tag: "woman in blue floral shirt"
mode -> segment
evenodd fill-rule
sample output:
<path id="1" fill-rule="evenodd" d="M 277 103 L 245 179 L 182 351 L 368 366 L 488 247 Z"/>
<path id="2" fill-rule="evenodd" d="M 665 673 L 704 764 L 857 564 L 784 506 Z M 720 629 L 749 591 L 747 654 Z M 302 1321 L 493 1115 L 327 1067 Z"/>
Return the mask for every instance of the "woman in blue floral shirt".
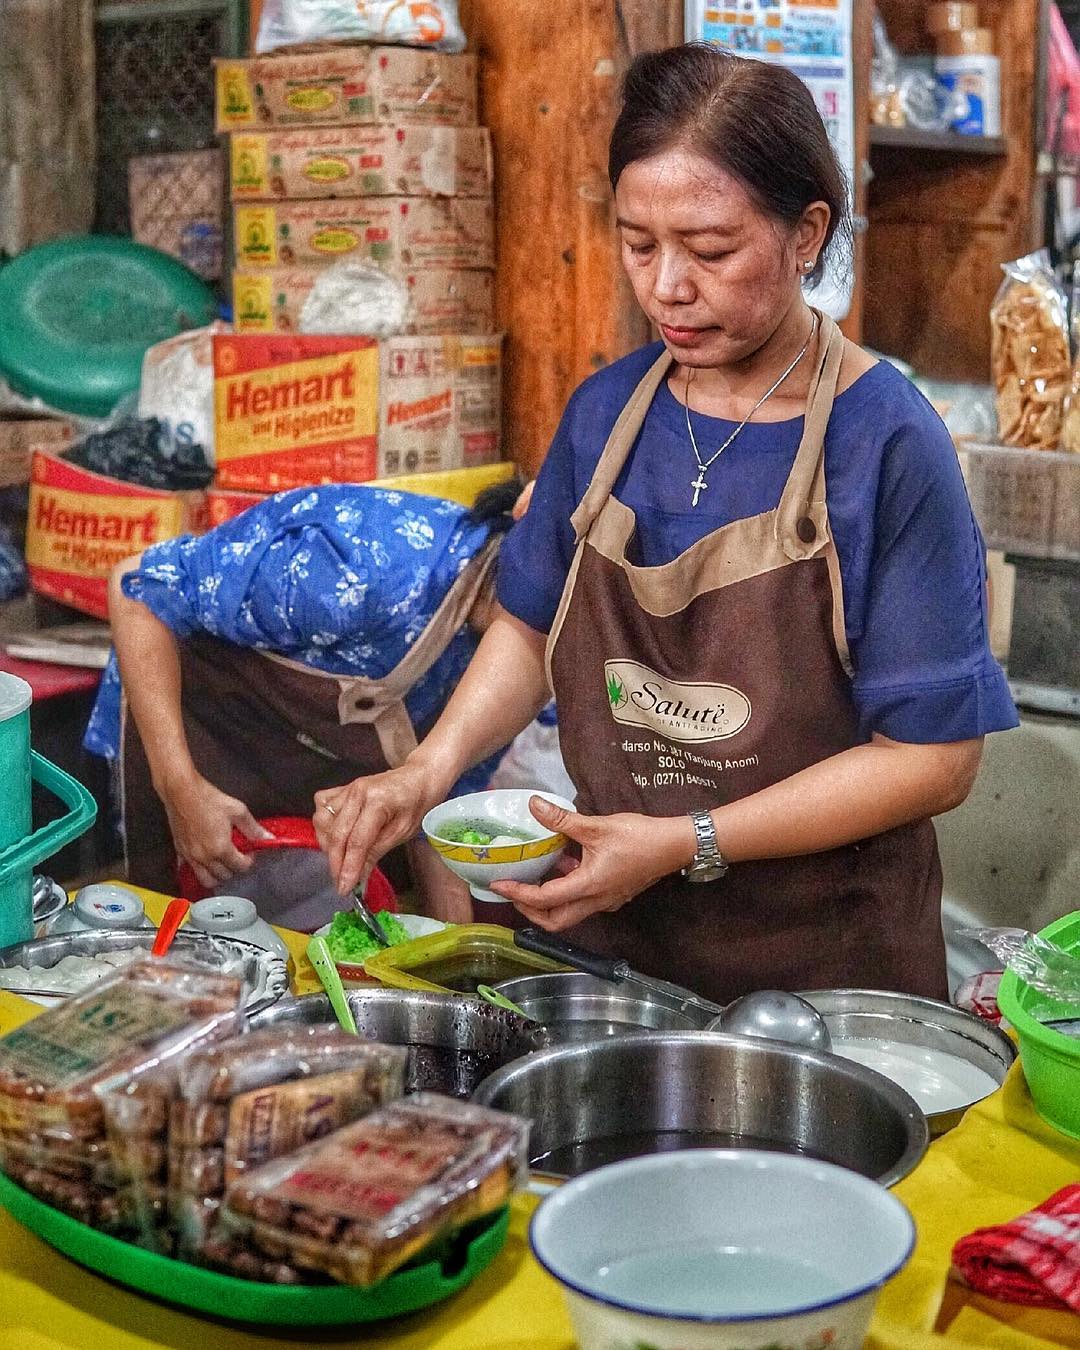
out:
<path id="1" fill-rule="evenodd" d="M 399 763 L 437 718 L 465 669 L 492 614 L 496 553 L 520 484 L 506 484 L 484 495 L 474 510 L 433 498 L 352 485 L 302 489 L 269 498 L 203 536 L 186 536 L 158 545 L 124 564 L 113 578 L 110 607 L 116 651 L 87 731 L 87 748 L 120 761 L 121 805 L 130 878 L 141 884 L 172 891 L 177 856 L 186 860 L 206 887 L 218 887 L 252 864 L 233 842 L 234 829 L 250 839 L 260 834 L 257 817 L 312 814 L 314 792 Z M 434 917 L 468 919 L 467 898 L 421 840 L 407 847 L 412 872 Z M 471 771 L 456 791 L 482 787 L 495 761 Z"/>

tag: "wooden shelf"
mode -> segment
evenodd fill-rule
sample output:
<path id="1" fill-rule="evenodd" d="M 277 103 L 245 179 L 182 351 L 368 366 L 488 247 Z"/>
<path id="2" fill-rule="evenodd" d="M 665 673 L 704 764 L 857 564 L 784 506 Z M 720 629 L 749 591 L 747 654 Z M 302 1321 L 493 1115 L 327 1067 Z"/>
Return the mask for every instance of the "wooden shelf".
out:
<path id="1" fill-rule="evenodd" d="M 1004 157 L 1008 151 L 1004 137 L 987 137 L 964 135 L 954 132 L 925 131 L 908 127 L 901 128 L 873 125 L 870 129 L 870 143 L 872 147 L 906 149 L 921 151 L 953 153 L 992 157 Z"/>

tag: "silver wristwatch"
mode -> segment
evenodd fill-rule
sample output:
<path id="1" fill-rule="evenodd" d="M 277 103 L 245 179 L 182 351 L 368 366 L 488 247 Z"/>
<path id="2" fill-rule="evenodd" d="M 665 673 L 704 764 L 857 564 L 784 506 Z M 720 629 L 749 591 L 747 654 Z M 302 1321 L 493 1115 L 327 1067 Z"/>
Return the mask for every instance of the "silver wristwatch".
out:
<path id="1" fill-rule="evenodd" d="M 696 883 L 710 882 L 722 878 L 729 869 L 729 865 L 720 852 L 715 827 L 710 814 L 706 811 L 694 811 L 689 814 L 695 830 L 696 848 L 694 857 L 689 865 L 682 869 L 682 875 L 689 881 Z"/>

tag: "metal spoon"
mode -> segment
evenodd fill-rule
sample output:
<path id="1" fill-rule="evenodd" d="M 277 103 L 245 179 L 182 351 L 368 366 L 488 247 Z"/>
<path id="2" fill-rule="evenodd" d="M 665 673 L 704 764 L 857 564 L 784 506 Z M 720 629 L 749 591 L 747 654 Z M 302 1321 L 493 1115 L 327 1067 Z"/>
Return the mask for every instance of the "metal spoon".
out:
<path id="1" fill-rule="evenodd" d="M 811 1049 L 828 1052 L 832 1046 L 829 1029 L 821 1013 L 804 999 L 784 991 L 761 990 L 752 992 L 736 999 L 706 1026 L 705 1030 L 783 1041 L 806 1046 Z"/>
<path id="2" fill-rule="evenodd" d="M 366 900 L 367 881 L 365 879 L 352 893 L 352 903 L 364 927 L 380 949 L 386 949 L 391 945 L 386 935 L 367 905 Z"/>

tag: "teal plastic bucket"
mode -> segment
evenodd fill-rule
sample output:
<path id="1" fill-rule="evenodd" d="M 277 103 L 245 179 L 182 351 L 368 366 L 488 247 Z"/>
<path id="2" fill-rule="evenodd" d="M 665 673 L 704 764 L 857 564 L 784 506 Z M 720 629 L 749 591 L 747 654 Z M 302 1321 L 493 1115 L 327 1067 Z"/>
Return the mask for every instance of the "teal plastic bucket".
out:
<path id="1" fill-rule="evenodd" d="M 98 812 L 93 797 L 81 784 L 31 749 L 29 712 L 33 695 L 28 683 L 6 672 L 0 672 L 0 948 L 33 938 L 32 903 L 32 869 L 89 828 Z M 38 830 L 32 832 L 31 799 L 32 780 L 63 801 L 68 810 L 65 815 Z"/>

